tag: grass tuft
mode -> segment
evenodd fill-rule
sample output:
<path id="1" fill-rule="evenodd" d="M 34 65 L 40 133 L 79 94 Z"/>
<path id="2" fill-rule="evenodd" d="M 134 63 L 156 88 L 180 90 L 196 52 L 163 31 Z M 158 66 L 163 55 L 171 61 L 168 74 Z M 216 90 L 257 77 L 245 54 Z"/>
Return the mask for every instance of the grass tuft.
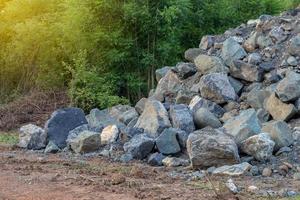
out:
<path id="1" fill-rule="evenodd" d="M 9 145 L 15 145 L 17 144 L 19 139 L 18 138 L 18 134 L 16 133 L 6 133 L 0 132 L 0 144 Z"/>

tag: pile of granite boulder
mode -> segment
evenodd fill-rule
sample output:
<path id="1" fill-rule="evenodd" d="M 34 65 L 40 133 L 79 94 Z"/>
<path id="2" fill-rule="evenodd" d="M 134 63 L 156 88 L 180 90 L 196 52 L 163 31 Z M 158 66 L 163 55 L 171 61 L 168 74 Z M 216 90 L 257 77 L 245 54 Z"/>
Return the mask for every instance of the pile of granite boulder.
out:
<path id="1" fill-rule="evenodd" d="M 20 146 L 29 149 L 43 149 L 47 153 L 54 153 L 60 151 L 70 151 L 81 154 L 97 152 L 102 155 L 126 162 L 134 159 L 145 160 L 151 165 L 180 166 L 190 165 L 196 169 L 205 169 L 217 166 L 212 173 L 222 173 L 239 174 L 252 169 L 251 161 L 266 163 L 274 158 L 278 152 L 293 150 L 300 138 L 297 121 L 300 113 L 300 9 L 294 9 L 276 17 L 265 15 L 256 20 L 251 20 L 218 36 L 206 36 L 202 38 L 199 48 L 188 49 L 185 53 L 186 62 L 181 62 L 172 67 L 164 67 L 156 71 L 157 86 L 155 90 L 151 91 L 148 98 L 143 98 L 133 107 L 126 105 L 120 105 L 103 110 L 93 109 L 86 117 L 82 110 L 77 108 L 68 108 L 59 110 L 53 113 L 43 129 L 34 125 L 23 126 L 20 130 Z"/>

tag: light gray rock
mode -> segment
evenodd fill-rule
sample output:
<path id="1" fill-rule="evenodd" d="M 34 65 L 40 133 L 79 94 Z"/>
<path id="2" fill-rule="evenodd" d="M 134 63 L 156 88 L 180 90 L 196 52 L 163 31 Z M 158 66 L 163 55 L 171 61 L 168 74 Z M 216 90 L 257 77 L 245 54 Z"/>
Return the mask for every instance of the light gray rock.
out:
<path id="1" fill-rule="evenodd" d="M 269 32 L 269 36 L 274 42 L 275 43 L 280 43 L 284 41 L 285 39 L 286 41 L 287 36 L 282 28 L 278 26 L 274 26 L 276 27 L 273 27 L 271 31 Z"/>
<path id="2" fill-rule="evenodd" d="M 103 145 L 110 144 L 116 142 L 119 136 L 119 132 L 120 134 L 118 127 L 115 125 L 110 125 L 106 127 L 102 130 L 102 131 L 100 135 L 101 141 L 101 145 Z"/>
<path id="3" fill-rule="evenodd" d="M 183 89 L 181 90 L 177 93 L 177 95 L 175 100 L 176 102 L 174 103 L 179 104 L 186 104 L 188 105 L 191 101 L 192 99 L 197 93 L 189 91 Z"/>
<path id="4" fill-rule="evenodd" d="M 202 54 L 195 58 L 195 64 L 199 72 L 203 73 L 201 74 L 217 73 L 221 72 L 228 73 L 229 71 L 229 69 L 224 65 L 222 60 L 218 57 L 214 56 L 210 56 Z"/>
<path id="5" fill-rule="evenodd" d="M 126 125 L 128 125 L 130 121 L 131 121 L 136 118 L 140 116 L 139 115 L 135 108 L 132 108 L 128 110 L 118 116 L 119 121 L 125 124 Z"/>
<path id="6" fill-rule="evenodd" d="M 91 110 L 89 115 L 86 116 L 87 121 L 89 126 L 92 128 L 105 127 L 109 125 L 120 124 L 117 119 L 116 119 L 111 116 L 110 117 L 109 111 L 108 109 L 102 110 L 100 110 L 96 108 Z"/>
<path id="7" fill-rule="evenodd" d="M 239 190 L 238 189 L 236 185 L 234 183 L 232 179 L 231 179 L 227 180 L 227 182 L 225 184 L 228 189 L 234 194 L 237 194 Z"/>
<path id="8" fill-rule="evenodd" d="M 171 105 L 169 112 L 171 121 L 174 128 L 177 128 L 185 131 L 189 133 L 194 131 L 195 130 L 195 126 L 193 121 L 193 117 L 187 105 L 181 104 L 177 104 L 175 105 Z"/>
<path id="9" fill-rule="evenodd" d="M 300 96 L 300 74 L 296 73 L 292 71 L 289 71 L 284 79 L 280 81 L 276 88 L 276 93 L 281 101 L 286 102 L 292 101 L 298 99 Z"/>
<path id="10" fill-rule="evenodd" d="M 186 60 L 190 62 L 194 62 L 194 60 L 197 56 L 201 54 L 203 52 L 198 48 L 191 48 L 186 51 L 185 52 L 184 56 Z"/>
<path id="11" fill-rule="evenodd" d="M 148 100 L 147 98 L 143 98 L 141 99 L 136 103 L 135 108 L 139 115 L 140 113 L 140 116 L 143 112 L 145 107 L 145 105 Z"/>
<path id="12" fill-rule="evenodd" d="M 93 152 L 99 150 L 100 146 L 100 137 L 99 133 L 88 131 L 83 131 L 83 132 L 79 134 L 79 135 L 76 139 L 75 138 L 71 144 L 71 149 L 76 153 L 84 154 L 85 153 Z"/>
<path id="13" fill-rule="evenodd" d="M 132 155 L 133 158 L 138 159 L 143 159 L 149 155 L 153 149 L 155 144 L 155 143 L 154 139 L 150 137 L 146 134 L 138 134 L 140 135 L 135 135 L 130 141 L 124 144 L 124 151 Z"/>
<path id="14" fill-rule="evenodd" d="M 258 109 L 257 112 L 257 116 L 261 123 L 265 123 L 265 122 L 269 121 L 270 117 L 270 115 L 266 110 L 262 109 Z"/>
<path id="15" fill-rule="evenodd" d="M 159 136 L 162 131 L 166 128 L 171 127 L 171 124 L 169 118 L 168 113 L 163 104 L 158 101 L 154 100 L 150 100 L 146 103 L 144 111 L 140 117 L 139 118 L 135 126 L 135 128 L 140 128 L 144 129 L 144 131 L 148 133 L 152 136 L 155 137 Z"/>
<path id="16" fill-rule="evenodd" d="M 279 99 L 276 96 L 274 92 L 265 102 L 265 110 L 267 110 L 273 118 L 273 119 L 278 120 L 288 121 L 290 119 L 297 113 L 297 110 L 293 104 L 290 104 L 284 103 Z"/>
<path id="17" fill-rule="evenodd" d="M 252 136 L 245 140 L 241 143 L 241 150 L 245 153 L 249 155 L 254 157 L 256 160 L 261 161 L 268 161 L 272 155 L 275 144 L 275 142 L 271 140 L 270 136 L 268 134 L 264 133 L 260 133 L 260 134 Z"/>
<path id="18" fill-rule="evenodd" d="M 169 167 L 187 166 L 189 165 L 189 161 L 187 160 L 175 157 L 167 157 L 163 159 L 162 162 L 164 166 Z"/>
<path id="19" fill-rule="evenodd" d="M 287 63 L 291 66 L 297 66 L 298 65 L 298 61 L 297 60 L 294 56 L 290 56 L 289 58 L 288 56 Z"/>
<path id="20" fill-rule="evenodd" d="M 293 142 L 293 138 L 292 131 L 289 127 L 287 123 L 283 121 L 272 121 L 264 124 L 263 123 L 262 131 L 266 133 L 268 133 L 271 138 L 275 143 L 275 144 L 274 150 L 276 151 L 283 147 L 288 146 L 290 146 Z"/>
<path id="21" fill-rule="evenodd" d="M 262 58 L 261 54 L 257 53 L 251 53 L 248 57 L 248 63 L 252 65 L 257 65 L 261 63 L 262 62 Z"/>
<path id="22" fill-rule="evenodd" d="M 50 119 L 46 122 L 45 129 L 46 135 L 47 133 L 47 140 L 50 141 L 54 142 L 59 148 L 63 148 L 66 147 L 67 143 L 66 142 L 69 132 L 77 127 L 88 123 L 85 117 L 84 111 L 78 108 L 64 108 L 66 109 L 61 109 L 56 111 L 52 114 Z"/>
<path id="23" fill-rule="evenodd" d="M 232 38 L 228 38 L 223 44 L 221 56 L 227 66 L 231 66 L 235 60 L 239 60 L 247 56 L 247 54 L 246 52 L 241 45 Z"/>
<path id="24" fill-rule="evenodd" d="M 231 85 L 226 74 L 218 73 L 210 73 L 212 74 L 204 75 L 200 80 L 200 88 L 201 96 L 207 99 L 221 104 L 230 101 L 234 101 L 238 98 L 235 92 L 233 87 Z"/>
<path id="25" fill-rule="evenodd" d="M 246 162 L 244 162 L 244 163 L 232 165 L 231 166 L 227 165 L 217 168 L 211 173 L 214 175 L 222 175 L 235 176 L 239 176 L 243 175 L 251 170 L 252 167 L 253 166 Z"/>
<path id="26" fill-rule="evenodd" d="M 215 130 L 211 128 L 204 128 L 204 129 L 191 133 L 188 138 L 187 143 L 187 149 L 190 160 L 193 168 L 205 168 L 213 166 L 221 166 L 225 164 L 234 164 L 240 162 L 237 145 L 235 144 L 234 140 L 225 134 L 219 131 Z"/>
<path id="27" fill-rule="evenodd" d="M 256 44 L 257 44 L 260 49 L 263 49 L 272 45 L 273 43 L 270 37 L 263 34 L 261 34 L 257 36 Z"/>
<path id="28" fill-rule="evenodd" d="M 232 62 L 232 65 L 230 65 L 230 73 L 233 77 L 244 80 L 250 82 L 259 82 L 262 80 L 263 76 L 263 70 L 258 66 L 247 63 L 240 60 L 236 60 Z"/>
<path id="29" fill-rule="evenodd" d="M 293 37 L 290 41 L 289 53 L 294 56 L 300 56 L 300 34 L 296 35 L 298 36 Z"/>
<path id="30" fill-rule="evenodd" d="M 237 116 L 226 121 L 223 127 L 229 135 L 233 136 L 234 140 L 237 144 L 238 145 L 240 145 L 242 141 L 243 141 L 254 135 L 261 133 L 261 124 L 258 118 L 254 109 L 249 109 L 243 111 Z"/>
<path id="31" fill-rule="evenodd" d="M 155 71 L 156 77 L 156 81 L 158 82 L 167 74 L 170 69 L 171 71 L 171 67 L 165 66 L 167 67 L 160 68 L 162 69 L 158 69 Z"/>
<path id="32" fill-rule="evenodd" d="M 43 129 L 37 126 L 32 124 L 27 124 L 29 125 L 22 126 L 19 131 L 19 141 L 18 146 L 22 148 L 37 150 L 45 148 L 46 144 L 47 135 Z"/>
<path id="33" fill-rule="evenodd" d="M 156 145 L 159 151 L 160 152 L 165 155 L 170 155 L 175 154 L 180 152 L 181 150 L 180 146 L 177 140 L 177 130 L 173 128 L 167 128 L 169 129 L 165 129 L 156 139 Z"/>
<path id="34" fill-rule="evenodd" d="M 271 95 L 273 93 L 265 89 L 260 89 L 254 88 L 248 93 L 246 101 L 251 107 L 257 110 L 263 108 L 264 108 L 264 104 L 265 100 L 269 98 Z"/>
<path id="35" fill-rule="evenodd" d="M 222 125 L 218 118 L 212 113 L 207 109 L 205 108 L 200 108 L 195 112 L 193 118 L 194 116 L 194 121 L 197 127 L 198 128 L 200 129 L 208 126 L 214 128 L 218 128 L 222 126 Z"/>
<path id="36" fill-rule="evenodd" d="M 176 67 L 172 70 L 177 73 L 177 74 L 180 79 L 187 79 L 189 77 L 194 75 L 197 71 L 196 66 L 192 63 L 187 63 L 181 62 L 176 65 Z"/>
<path id="37" fill-rule="evenodd" d="M 109 115 L 115 119 L 118 119 L 116 120 L 120 121 L 120 118 L 123 114 L 124 113 L 130 110 L 134 110 L 133 109 L 131 106 L 127 105 L 118 105 L 114 106 L 110 108 L 108 108 L 108 111 Z"/>
<path id="38" fill-rule="evenodd" d="M 51 141 L 47 144 L 47 145 L 44 151 L 44 153 L 56 153 L 60 151 L 60 148 L 55 144 Z"/>
<path id="39" fill-rule="evenodd" d="M 225 111 L 222 107 L 215 103 L 206 99 L 202 98 L 201 97 L 197 95 L 191 101 L 189 105 L 189 109 L 194 113 L 201 108 L 205 108 L 215 115 L 215 116 L 219 118 L 222 117 L 225 112 Z"/>
<path id="40" fill-rule="evenodd" d="M 201 41 L 199 45 L 199 48 L 203 50 L 207 50 L 214 46 L 215 38 L 216 37 L 208 35 L 203 37 L 202 37 Z"/>

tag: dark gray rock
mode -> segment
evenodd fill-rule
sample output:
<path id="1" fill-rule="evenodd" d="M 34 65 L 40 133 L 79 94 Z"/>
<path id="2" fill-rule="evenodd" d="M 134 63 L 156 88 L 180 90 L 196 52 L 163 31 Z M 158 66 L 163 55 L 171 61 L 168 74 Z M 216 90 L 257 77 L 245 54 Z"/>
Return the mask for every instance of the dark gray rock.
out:
<path id="1" fill-rule="evenodd" d="M 170 155 L 178 153 L 182 150 L 181 149 L 178 142 L 176 137 L 177 135 L 177 130 L 173 128 L 167 128 L 169 129 L 165 129 L 156 140 L 156 145 L 159 151 L 160 152 L 165 155 Z"/>
<path id="2" fill-rule="evenodd" d="M 218 118 L 212 113 L 207 109 L 205 108 L 200 108 L 195 112 L 193 118 L 194 116 L 194 121 L 198 129 L 204 128 L 208 126 L 214 128 L 218 128 L 222 126 L 222 125 Z"/>
<path id="3" fill-rule="evenodd" d="M 257 118 L 261 121 L 259 122 L 264 123 L 268 121 L 269 121 L 270 117 L 270 115 L 266 110 L 262 109 L 258 109 L 257 112 Z"/>
<path id="4" fill-rule="evenodd" d="M 269 91 L 265 89 L 259 89 L 255 88 L 249 92 L 247 96 L 246 102 L 253 108 L 257 110 L 263 108 L 264 108 L 264 104 L 265 100 L 269 98 L 272 93 Z"/>
<path id="5" fill-rule="evenodd" d="M 197 131 L 189 135 L 187 143 L 187 149 L 191 163 L 194 168 L 200 168 L 204 167 L 205 168 L 213 166 L 222 166 L 225 164 L 234 164 L 239 162 L 240 160 L 238 152 L 238 148 L 234 141 L 230 137 L 223 133 L 217 130 L 210 128 L 204 128 L 204 129 Z"/>
<path id="6" fill-rule="evenodd" d="M 219 118 L 222 117 L 225 112 L 225 111 L 222 107 L 215 103 L 206 99 L 202 98 L 199 96 L 195 96 L 191 101 L 189 105 L 189 109 L 194 113 L 199 109 L 201 108 L 205 108 L 215 115 L 215 116 Z"/>
<path id="7" fill-rule="evenodd" d="M 178 129 L 177 132 L 177 140 L 181 148 L 181 149 L 185 149 L 186 147 L 186 143 L 189 135 L 190 134 L 182 130 Z"/>
<path id="8" fill-rule="evenodd" d="M 162 161 L 164 166 L 169 167 L 187 166 L 189 165 L 189 161 L 181 158 L 173 157 L 167 157 L 162 160 L 164 161 Z"/>
<path id="9" fill-rule="evenodd" d="M 19 141 L 18 146 L 22 148 L 37 150 L 45 148 L 47 135 L 43 129 L 37 126 L 32 124 L 27 124 L 29 125 L 22 126 L 19 131 Z"/>
<path id="10" fill-rule="evenodd" d="M 235 60 L 239 60 L 247 56 L 247 54 L 243 48 L 243 46 L 242 48 L 238 42 L 237 42 L 232 38 L 228 38 L 223 44 L 221 56 L 227 66 L 231 66 Z"/>
<path id="11" fill-rule="evenodd" d="M 156 77 L 157 82 L 158 82 L 167 74 L 170 69 L 171 71 L 171 67 L 165 66 L 167 67 L 164 67 L 160 69 L 158 69 L 155 71 Z"/>
<path id="12" fill-rule="evenodd" d="M 234 89 L 234 91 L 237 93 L 235 94 L 240 94 L 244 86 L 245 85 L 236 79 L 230 76 L 228 78 L 230 83 Z"/>
<path id="13" fill-rule="evenodd" d="M 185 79 L 189 77 L 194 75 L 197 72 L 196 67 L 193 63 L 187 63 L 181 62 L 176 65 L 176 67 L 172 70 L 175 71 L 180 79 Z"/>
<path id="14" fill-rule="evenodd" d="M 298 36 L 293 37 L 290 41 L 289 53 L 294 56 L 300 56 L 300 34 L 296 35 Z"/>
<path id="15" fill-rule="evenodd" d="M 101 127 L 102 129 L 107 126 L 110 125 L 121 124 L 118 120 L 114 118 L 109 114 L 109 110 L 108 109 L 102 110 L 100 110 L 96 108 L 91 110 L 89 115 L 86 116 L 87 122 L 88 120 L 88 125 L 92 128 L 96 128 Z"/>
<path id="16" fill-rule="evenodd" d="M 181 104 L 177 104 L 175 105 L 171 105 L 169 113 L 170 115 L 171 122 L 173 127 L 176 128 L 183 130 L 189 133 L 194 131 L 195 130 L 195 126 L 193 121 L 193 117 L 187 105 Z"/>
<path id="17" fill-rule="evenodd" d="M 139 117 L 139 115 L 135 108 L 132 108 L 122 113 L 118 116 L 119 121 L 125 124 L 126 125 L 128 125 L 130 121 L 131 122 L 134 118 L 135 119 Z"/>
<path id="18" fill-rule="evenodd" d="M 176 104 L 189 104 L 192 99 L 197 93 L 185 90 L 180 90 L 177 94 L 175 101 Z"/>
<path id="19" fill-rule="evenodd" d="M 163 165 L 162 160 L 166 158 L 163 154 L 157 152 L 152 154 L 151 154 L 148 159 L 147 163 L 152 166 L 161 166 Z"/>
<path id="20" fill-rule="evenodd" d="M 226 74 L 220 73 L 210 73 L 212 74 L 204 75 L 200 80 L 200 90 L 201 96 L 207 99 L 221 104 L 230 101 L 235 101 L 237 98 L 237 96 L 234 89 L 231 85 Z"/>
<path id="21" fill-rule="evenodd" d="M 124 151 L 132 155 L 133 158 L 138 159 L 143 159 L 149 155 L 153 149 L 155 144 L 155 143 L 154 139 L 150 137 L 146 134 L 138 134 L 140 135 L 135 135 L 130 141 L 124 144 Z"/>
<path id="22" fill-rule="evenodd" d="M 252 65 L 257 65 L 261 63 L 262 62 L 262 58 L 261 54 L 257 53 L 251 53 L 248 57 L 248 63 Z"/>
<path id="23" fill-rule="evenodd" d="M 296 73 L 292 71 L 289 71 L 284 79 L 280 81 L 276 88 L 276 93 L 281 101 L 286 102 L 292 101 L 298 99 L 300 96 L 300 74 Z"/>

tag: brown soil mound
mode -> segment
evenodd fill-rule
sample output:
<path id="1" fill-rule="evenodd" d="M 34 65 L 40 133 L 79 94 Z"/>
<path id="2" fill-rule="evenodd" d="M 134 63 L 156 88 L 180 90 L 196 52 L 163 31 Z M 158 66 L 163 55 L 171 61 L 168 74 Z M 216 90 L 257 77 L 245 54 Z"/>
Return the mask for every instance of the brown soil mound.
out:
<path id="1" fill-rule="evenodd" d="M 64 91 L 43 92 L 37 91 L 33 91 L 27 95 L 17 99 L 9 104 L 4 105 L 0 105 L 0 131 L 6 131 L 18 128 L 23 124 L 28 123 L 33 123 L 37 125 L 43 125 L 47 119 L 53 111 L 59 108 L 64 107 L 69 104 L 69 99 L 66 92 Z"/>

